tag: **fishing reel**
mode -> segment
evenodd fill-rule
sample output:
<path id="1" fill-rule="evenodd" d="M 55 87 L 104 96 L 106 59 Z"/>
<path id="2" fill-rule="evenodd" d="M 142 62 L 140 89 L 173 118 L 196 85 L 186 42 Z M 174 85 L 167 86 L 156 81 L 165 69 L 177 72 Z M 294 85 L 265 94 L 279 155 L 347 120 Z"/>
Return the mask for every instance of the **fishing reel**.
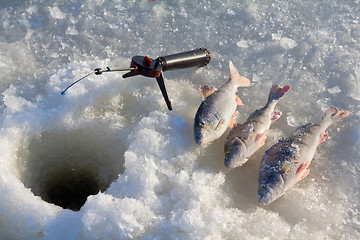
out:
<path id="1" fill-rule="evenodd" d="M 206 48 L 200 48 L 195 50 L 169 55 L 152 59 L 147 56 L 134 56 L 130 64 L 130 68 L 122 69 L 113 69 L 109 67 L 103 70 L 100 68 L 96 68 L 93 73 L 96 75 L 100 75 L 105 72 L 122 71 L 131 71 L 121 76 L 124 78 L 140 75 L 147 77 L 156 78 L 159 87 L 165 100 L 167 106 L 170 111 L 172 110 L 171 103 L 168 96 L 165 84 L 163 72 L 166 71 L 186 68 L 193 67 L 201 67 L 206 65 L 210 62 L 211 58 L 211 54 Z M 92 74 L 92 72 L 72 84 L 60 94 L 64 95 L 66 90 L 76 83 Z"/>

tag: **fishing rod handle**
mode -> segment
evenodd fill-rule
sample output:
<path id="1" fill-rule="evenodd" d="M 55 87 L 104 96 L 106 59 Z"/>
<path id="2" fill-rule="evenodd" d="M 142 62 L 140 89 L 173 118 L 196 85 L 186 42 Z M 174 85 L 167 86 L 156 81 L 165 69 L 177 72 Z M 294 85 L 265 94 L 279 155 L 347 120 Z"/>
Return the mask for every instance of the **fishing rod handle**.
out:
<path id="1" fill-rule="evenodd" d="M 211 58 L 211 55 L 209 51 L 205 48 L 200 48 L 194 50 L 175 54 L 159 57 L 156 61 L 161 63 L 161 65 L 162 71 L 179 69 L 191 67 L 201 67 L 206 65 L 210 62 Z"/>

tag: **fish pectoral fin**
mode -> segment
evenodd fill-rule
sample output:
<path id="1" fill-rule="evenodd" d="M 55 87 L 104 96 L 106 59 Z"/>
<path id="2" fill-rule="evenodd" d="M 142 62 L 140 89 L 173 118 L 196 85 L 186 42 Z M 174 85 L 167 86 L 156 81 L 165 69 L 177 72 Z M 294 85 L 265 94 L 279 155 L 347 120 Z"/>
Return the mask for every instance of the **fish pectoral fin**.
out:
<path id="1" fill-rule="evenodd" d="M 261 133 L 263 134 L 257 134 L 255 138 L 255 142 L 258 142 L 260 144 L 259 147 L 259 148 L 263 146 L 265 143 L 265 141 L 267 137 L 266 138 L 266 133 Z"/>
<path id="2" fill-rule="evenodd" d="M 273 122 L 277 120 L 281 117 L 282 113 L 281 111 L 274 111 L 272 116 L 271 119 L 272 123 Z"/>
<path id="3" fill-rule="evenodd" d="M 229 126 L 231 127 L 229 128 L 234 128 L 237 124 L 235 120 L 236 115 L 240 112 L 236 111 L 232 116 L 230 122 Z"/>
<path id="4" fill-rule="evenodd" d="M 300 177 L 300 180 L 304 179 L 307 175 L 308 177 L 308 175 L 310 171 L 309 169 L 305 169 Z"/>
<path id="5" fill-rule="evenodd" d="M 200 87 L 199 90 L 202 96 L 203 100 L 205 99 L 212 94 L 217 90 L 215 87 L 205 85 L 205 86 Z"/>
<path id="6" fill-rule="evenodd" d="M 298 175 L 302 176 L 304 173 L 304 171 L 308 171 L 308 170 L 307 168 L 310 162 L 305 162 L 307 163 L 301 163 L 296 172 L 296 175 Z"/>
<path id="7" fill-rule="evenodd" d="M 322 132 L 324 133 L 321 133 L 319 140 L 318 145 L 325 141 L 328 136 L 328 133 L 326 132 Z"/>
<path id="8" fill-rule="evenodd" d="M 235 99 L 238 106 L 243 106 L 244 104 L 240 98 L 236 95 Z"/>

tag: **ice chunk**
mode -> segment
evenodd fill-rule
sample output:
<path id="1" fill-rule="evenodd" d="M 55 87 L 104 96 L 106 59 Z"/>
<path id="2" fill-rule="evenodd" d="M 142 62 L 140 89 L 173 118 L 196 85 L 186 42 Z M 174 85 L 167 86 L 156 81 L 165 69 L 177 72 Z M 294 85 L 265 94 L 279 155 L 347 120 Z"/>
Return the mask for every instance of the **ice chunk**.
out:
<path id="1" fill-rule="evenodd" d="M 271 36 L 273 41 L 280 41 L 280 45 L 285 49 L 291 49 L 297 46 L 297 44 L 295 40 L 285 37 L 282 37 L 281 34 L 276 33 L 272 33 Z"/>
<path id="2" fill-rule="evenodd" d="M 84 207 L 84 213 L 83 222 L 86 227 L 92 230 L 87 232 L 84 237 L 86 239 L 128 239 L 137 237 L 146 230 L 146 227 L 156 220 L 156 216 L 148 206 L 144 205 L 141 201 L 129 198 L 118 199 L 106 194 L 99 194 L 95 196 L 90 196 L 87 203 Z"/>
<path id="3" fill-rule="evenodd" d="M 59 7 L 55 6 L 56 7 L 49 7 L 50 15 L 55 19 L 63 19 L 65 18 L 65 14 L 61 11 Z"/>
<path id="4" fill-rule="evenodd" d="M 252 82 L 260 82 L 261 80 L 261 76 L 260 78 L 257 74 L 253 74 Z"/>
<path id="5" fill-rule="evenodd" d="M 66 31 L 66 34 L 69 35 L 78 35 L 78 31 L 76 30 L 75 26 L 69 26 Z"/>
<path id="6" fill-rule="evenodd" d="M 332 94 L 334 94 L 342 92 L 342 91 L 339 86 L 335 86 L 333 87 L 328 89 L 327 91 Z"/>
<path id="7" fill-rule="evenodd" d="M 249 44 L 248 46 L 248 41 L 245 40 L 241 40 L 237 42 L 237 46 L 241 48 L 248 48 Z"/>
<path id="8" fill-rule="evenodd" d="M 281 40 L 281 36 L 282 35 L 273 33 L 272 35 L 271 33 L 272 39 L 272 40 L 279 41 Z"/>
<path id="9" fill-rule="evenodd" d="M 32 107 L 34 105 L 33 104 L 22 97 L 18 96 L 17 97 L 16 88 L 12 85 L 3 93 L 4 97 L 4 102 L 6 107 L 13 113 L 21 111 L 28 107 Z"/>
<path id="10" fill-rule="evenodd" d="M 288 125 L 294 127 L 298 126 L 299 124 L 298 122 L 291 112 L 289 112 L 288 114 L 287 112 L 287 117 L 286 117 Z"/>
<path id="11" fill-rule="evenodd" d="M 227 12 L 229 15 L 234 15 L 237 13 L 232 9 L 228 9 Z"/>
<path id="12" fill-rule="evenodd" d="M 355 67 L 354 72 L 357 77 L 360 78 L 360 67 Z"/>
<path id="13" fill-rule="evenodd" d="M 350 92 L 349 92 L 347 96 L 348 96 L 358 101 L 360 101 L 360 85 L 355 86 Z"/>
<path id="14" fill-rule="evenodd" d="M 285 49 L 291 49 L 297 46 L 296 40 L 295 42 L 293 39 L 292 39 L 284 37 L 285 38 L 281 38 L 280 43 L 281 46 Z"/>

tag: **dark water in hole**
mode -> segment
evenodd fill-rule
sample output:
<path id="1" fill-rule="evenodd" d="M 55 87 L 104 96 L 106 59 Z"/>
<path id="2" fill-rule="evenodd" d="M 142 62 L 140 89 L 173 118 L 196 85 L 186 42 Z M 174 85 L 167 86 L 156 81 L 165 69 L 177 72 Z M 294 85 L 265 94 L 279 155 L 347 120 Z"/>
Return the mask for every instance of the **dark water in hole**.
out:
<path id="1" fill-rule="evenodd" d="M 49 177 L 48 181 L 44 185 L 42 199 L 50 203 L 60 206 L 60 207 L 77 211 L 84 205 L 86 201 L 88 196 L 97 194 L 101 189 L 98 177 L 92 173 L 86 170 L 77 170 L 66 169 L 59 171 L 53 176 Z"/>
<path id="2" fill-rule="evenodd" d="M 83 206 L 86 201 L 88 196 L 97 194 L 100 191 L 104 192 L 123 170 L 123 154 L 124 150 L 120 142 L 114 140 L 115 135 L 101 133 L 95 128 L 84 128 L 65 133 L 55 133 L 43 132 L 40 137 L 31 139 L 28 146 L 19 151 L 18 165 L 20 172 L 20 178 L 26 187 L 30 189 L 36 196 L 40 196 L 43 200 L 54 204 L 66 209 L 77 211 Z"/>

